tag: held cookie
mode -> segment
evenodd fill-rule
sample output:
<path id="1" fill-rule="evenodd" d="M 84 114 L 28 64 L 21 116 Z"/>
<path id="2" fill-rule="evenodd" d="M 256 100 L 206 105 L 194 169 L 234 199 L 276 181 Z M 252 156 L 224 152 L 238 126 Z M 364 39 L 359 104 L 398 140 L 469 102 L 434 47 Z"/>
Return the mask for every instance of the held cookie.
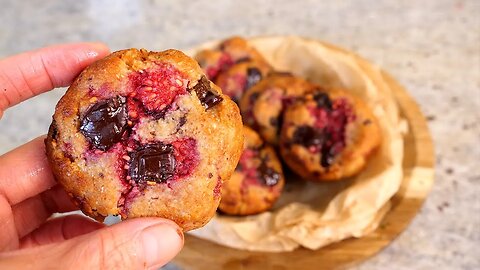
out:
<path id="1" fill-rule="evenodd" d="M 220 73 L 225 71 L 234 65 L 240 62 L 256 62 L 260 67 L 269 66 L 263 57 L 254 47 L 250 46 L 246 40 L 240 37 L 233 37 L 223 41 L 216 49 L 210 50 L 208 49 L 200 51 L 195 57 L 195 58 L 203 69 L 210 80 L 214 81 Z"/>
<path id="2" fill-rule="evenodd" d="M 273 145 L 278 145 L 280 130 L 283 120 L 282 116 L 284 111 L 296 98 L 300 97 L 316 88 L 316 86 L 301 78 L 285 73 L 275 73 L 262 80 L 253 87 L 247 90 L 240 101 L 240 105 L 241 111 L 245 125 L 249 126 L 258 132 L 265 141 Z"/>
<path id="3" fill-rule="evenodd" d="M 369 156 L 380 145 L 380 132 L 377 122 L 369 108 L 361 101 L 342 91 L 336 90 L 327 92 L 316 91 L 296 100 L 285 112 L 280 141 L 280 149 L 283 159 L 292 170 L 304 178 L 315 181 L 328 180 L 337 180 L 357 174 L 364 167 Z"/>
<path id="4" fill-rule="evenodd" d="M 47 154 L 57 180 L 72 197 L 85 214 L 100 220 L 109 215 L 120 215 L 123 219 L 136 217 L 157 216 L 173 220 L 186 231 L 203 226 L 213 217 L 219 203 L 222 182 L 230 177 L 233 172 L 241 154 L 243 145 L 242 123 L 237 106 L 203 75 L 202 70 L 195 61 L 179 51 L 149 52 L 144 50 L 130 49 L 116 52 L 86 68 L 76 79 L 57 105 L 46 141 Z"/>
<path id="5" fill-rule="evenodd" d="M 245 141 L 245 147 L 235 171 L 230 179 L 222 186 L 222 197 L 219 208 L 223 213 L 234 215 L 248 215 L 260 213 L 266 211 L 272 207 L 280 195 L 284 185 L 284 179 L 281 164 L 273 148 L 265 144 L 257 133 L 247 127 L 244 127 Z"/>

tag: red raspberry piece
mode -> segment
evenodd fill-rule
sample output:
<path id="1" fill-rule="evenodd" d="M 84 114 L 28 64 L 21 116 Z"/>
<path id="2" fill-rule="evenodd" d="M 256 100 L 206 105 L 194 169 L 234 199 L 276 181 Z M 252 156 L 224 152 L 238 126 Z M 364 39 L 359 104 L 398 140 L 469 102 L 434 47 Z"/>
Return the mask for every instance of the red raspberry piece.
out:
<path id="1" fill-rule="evenodd" d="M 160 112 L 173 102 L 176 97 L 187 93 L 187 82 L 184 76 L 173 66 L 167 63 L 158 64 L 154 69 L 146 70 L 132 74 L 131 79 L 133 86 L 133 90 L 130 94 L 130 96 L 141 102 L 145 108 L 147 110 L 151 112 Z"/>
<path id="2" fill-rule="evenodd" d="M 199 160 L 199 155 L 197 149 L 196 140 L 192 138 L 187 138 L 185 139 L 178 140 L 171 143 L 175 149 L 174 155 L 177 162 L 176 174 L 178 178 L 184 177 L 189 175 L 192 171 L 198 164 Z"/>
<path id="3" fill-rule="evenodd" d="M 234 62 L 230 55 L 226 53 L 223 53 L 216 64 L 216 65 L 209 67 L 206 69 L 206 73 L 207 77 L 211 80 L 215 79 L 218 76 L 219 72 L 227 69 L 234 64 Z"/>

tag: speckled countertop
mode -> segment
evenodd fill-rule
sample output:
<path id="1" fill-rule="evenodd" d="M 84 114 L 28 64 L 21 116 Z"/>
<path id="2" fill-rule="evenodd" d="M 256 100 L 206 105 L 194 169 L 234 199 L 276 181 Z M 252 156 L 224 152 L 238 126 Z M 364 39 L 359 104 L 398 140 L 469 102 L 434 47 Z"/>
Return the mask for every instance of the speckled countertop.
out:
<path id="1" fill-rule="evenodd" d="M 98 40 L 107 43 L 114 50 L 129 47 L 145 47 L 150 49 L 187 48 L 208 40 L 226 37 L 235 34 L 248 36 L 278 34 L 294 34 L 325 40 L 352 50 L 382 66 L 397 78 L 418 102 L 427 118 L 435 143 L 437 165 L 434 187 L 424 206 L 409 228 L 384 251 L 354 269 L 480 269 L 480 153 L 480 1 L 427 0 L 423 1 L 376 1 L 372 0 L 354 1 L 217 1 L 131 1 L 127 0 L 51 1 L 38 0 L 22 1 L 0 0 L 0 57 L 55 43 Z M 0 154 L 5 152 L 41 134 L 46 133 L 55 104 L 65 89 L 58 89 L 21 104 L 7 111 L 0 123 Z"/>

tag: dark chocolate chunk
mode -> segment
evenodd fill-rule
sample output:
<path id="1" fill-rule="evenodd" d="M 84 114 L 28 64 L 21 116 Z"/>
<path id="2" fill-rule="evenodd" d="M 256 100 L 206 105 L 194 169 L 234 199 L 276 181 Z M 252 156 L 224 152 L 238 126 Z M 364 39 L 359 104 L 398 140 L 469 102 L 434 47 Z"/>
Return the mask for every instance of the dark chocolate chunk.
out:
<path id="1" fill-rule="evenodd" d="M 321 158 L 320 162 L 322 167 L 327 168 L 333 163 L 335 157 L 335 153 L 332 152 L 333 148 L 329 147 L 323 147 L 321 151 Z"/>
<path id="2" fill-rule="evenodd" d="M 296 144 L 300 144 L 305 146 L 307 147 L 314 146 L 318 146 L 322 145 L 325 141 L 326 140 L 324 131 L 322 130 L 314 129 L 314 128 L 304 125 L 306 126 L 301 126 L 297 128 L 294 132 L 292 140 L 292 143 Z"/>
<path id="3" fill-rule="evenodd" d="M 280 180 L 280 174 L 276 171 L 270 167 L 268 167 L 265 161 L 262 161 L 262 162 L 259 168 L 260 178 L 261 181 L 263 185 L 269 186 L 273 186 L 277 184 Z"/>
<path id="4" fill-rule="evenodd" d="M 179 121 L 178 126 L 181 127 L 186 123 L 187 119 L 186 120 L 186 115 L 185 115 L 183 116 L 179 119 Z"/>
<path id="5" fill-rule="evenodd" d="M 155 111 L 149 110 L 145 107 L 144 106 L 145 112 L 145 114 L 152 117 L 152 118 L 156 120 L 163 119 L 164 119 L 166 114 L 171 108 L 171 104 L 169 104 L 163 109 L 159 111 Z"/>
<path id="6" fill-rule="evenodd" d="M 247 62 L 251 60 L 251 58 L 247 56 L 245 57 L 243 57 L 239 59 L 235 62 L 236 64 L 244 62 Z"/>
<path id="7" fill-rule="evenodd" d="M 110 99 L 100 101 L 93 105 L 85 114 L 81 120 L 80 132 L 86 137 L 95 148 L 105 151 L 118 142 L 121 141 L 122 136 L 127 127 L 127 118 L 128 118 L 126 106 L 126 97 L 118 96 Z"/>
<path id="8" fill-rule="evenodd" d="M 314 100 L 316 101 L 318 109 L 319 108 L 324 108 L 328 110 L 332 110 L 332 102 L 327 94 L 323 92 L 317 92 L 314 96 Z"/>
<path id="9" fill-rule="evenodd" d="M 248 68 L 247 71 L 247 78 L 246 82 L 245 89 L 249 89 L 250 88 L 256 84 L 262 79 L 262 75 L 259 69 L 255 68 Z"/>
<path id="10" fill-rule="evenodd" d="M 173 177 L 175 173 L 176 163 L 173 146 L 169 144 L 156 143 L 154 144 L 144 145 L 129 154 L 130 155 L 129 174 L 132 179 L 137 183 L 141 182 L 152 181 L 158 183 L 164 183 L 168 180 Z"/>
<path id="11" fill-rule="evenodd" d="M 210 81 L 204 76 L 202 76 L 202 77 L 193 88 L 195 92 L 201 103 L 205 108 L 207 110 L 211 108 L 220 103 L 223 99 L 217 92 L 210 87 Z"/>
<path id="12" fill-rule="evenodd" d="M 282 125 L 283 125 L 284 119 L 284 118 L 283 114 L 279 114 L 281 115 L 278 115 L 277 120 L 277 124 L 278 125 L 274 126 L 277 130 L 277 134 L 280 134 Z M 272 120 L 271 118 L 270 120 Z"/>
<path id="13" fill-rule="evenodd" d="M 210 91 L 208 92 L 206 92 L 206 94 L 202 101 L 202 104 L 205 108 L 207 110 L 212 107 L 216 105 L 222 101 L 223 99 L 222 97 L 217 94 L 214 93 Z"/>
<path id="14" fill-rule="evenodd" d="M 269 119 L 269 123 L 274 127 L 279 127 L 279 118 L 277 117 L 272 117 Z"/>
<path id="15" fill-rule="evenodd" d="M 57 127 L 56 122 L 57 121 L 53 120 L 49 128 L 49 133 L 52 139 L 55 140 L 56 140 L 58 135 L 58 131 Z"/>
<path id="16" fill-rule="evenodd" d="M 260 94 L 259 92 L 255 92 L 251 94 L 249 98 L 249 103 L 252 104 L 254 103 L 259 96 Z"/>

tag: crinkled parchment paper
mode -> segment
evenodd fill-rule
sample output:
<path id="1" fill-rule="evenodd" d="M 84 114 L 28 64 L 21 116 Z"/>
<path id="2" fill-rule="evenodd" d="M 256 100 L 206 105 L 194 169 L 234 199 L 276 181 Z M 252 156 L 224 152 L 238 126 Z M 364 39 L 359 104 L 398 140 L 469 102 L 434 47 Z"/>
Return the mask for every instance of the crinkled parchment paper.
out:
<path id="1" fill-rule="evenodd" d="M 287 176 L 287 186 L 279 201 L 270 212 L 248 217 L 232 217 L 217 215 L 206 226 L 190 233 L 195 236 L 215 242 L 222 245 L 245 250 L 277 252 L 294 250 L 300 246 L 310 249 L 315 249 L 351 237 L 360 237 L 375 230 L 390 207 L 389 201 L 399 188 L 402 178 L 403 142 L 402 135 L 406 129 L 406 122 L 399 117 L 399 112 L 391 90 L 383 80 L 379 69 L 348 52 L 318 42 L 297 37 L 266 37 L 253 39 L 250 41 L 277 70 L 288 71 L 306 78 L 326 88 L 333 87 L 341 87 L 366 101 L 373 110 L 380 124 L 383 137 L 381 146 L 362 173 L 354 178 L 343 181 L 330 183 L 317 183 L 305 182 L 293 175 Z M 201 48 L 212 47 L 216 43 L 209 43 Z"/>

